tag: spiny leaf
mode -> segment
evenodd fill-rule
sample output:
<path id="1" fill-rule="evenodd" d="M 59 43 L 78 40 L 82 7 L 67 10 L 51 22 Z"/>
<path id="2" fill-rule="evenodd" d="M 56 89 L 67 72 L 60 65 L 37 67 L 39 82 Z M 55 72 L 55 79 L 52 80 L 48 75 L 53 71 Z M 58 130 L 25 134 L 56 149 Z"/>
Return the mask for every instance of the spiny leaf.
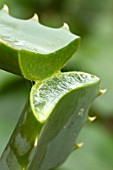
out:
<path id="1" fill-rule="evenodd" d="M 87 113 L 92 102 L 99 93 L 99 87 L 98 89 L 99 82 L 99 78 L 86 73 L 78 72 L 70 72 L 68 73 L 60 73 L 50 78 L 45 80 L 40 84 L 35 84 L 31 92 L 31 107 L 35 116 L 36 116 L 37 120 L 43 123 L 46 121 L 42 128 L 41 132 L 39 136 L 38 145 L 35 152 L 34 157 L 28 169 L 31 170 L 35 170 L 36 168 L 39 170 L 48 170 L 56 167 L 65 161 L 68 156 L 75 148 L 75 141 L 83 124 L 87 121 Z"/>
<path id="2" fill-rule="evenodd" d="M 36 14 L 32 19 L 27 20 L 23 20 L 17 19 L 12 17 L 1 9 L 0 14 L 0 68 L 16 74 L 24 76 L 26 79 L 33 80 L 42 80 L 50 76 L 59 71 L 74 53 L 77 49 L 79 44 L 80 38 L 77 36 L 71 33 L 67 27 L 68 27 L 65 23 L 63 27 L 57 29 L 55 28 L 50 28 L 40 24 L 37 20 Z"/>
<path id="3" fill-rule="evenodd" d="M 43 123 L 46 121 L 50 114 L 52 109 L 54 108 L 56 104 L 66 93 L 70 92 L 74 89 L 76 88 L 76 89 L 84 87 L 88 84 L 95 82 L 96 77 L 94 77 L 86 73 L 78 72 L 70 72 L 66 73 L 59 73 L 48 79 L 43 81 L 42 83 L 36 82 L 36 84 L 32 87 L 31 94 L 30 99 L 31 97 L 31 106 L 34 113 L 39 122 Z M 84 111 L 82 108 L 79 113 L 81 116 Z"/>
<path id="4" fill-rule="evenodd" d="M 12 135 L 1 157 L 0 162 L 0 170 L 27 170 L 28 165 L 32 159 L 32 157 L 34 150 L 36 146 L 37 139 L 39 135 L 42 125 L 38 122 L 37 121 L 32 112 L 29 102 L 28 101 L 24 109 Z"/>

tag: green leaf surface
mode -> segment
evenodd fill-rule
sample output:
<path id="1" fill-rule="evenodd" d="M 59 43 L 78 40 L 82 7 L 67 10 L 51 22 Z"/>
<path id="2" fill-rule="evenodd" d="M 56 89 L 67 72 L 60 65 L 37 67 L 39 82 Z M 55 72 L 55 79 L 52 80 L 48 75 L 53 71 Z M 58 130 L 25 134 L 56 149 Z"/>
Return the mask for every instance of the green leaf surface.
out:
<path id="1" fill-rule="evenodd" d="M 83 128 L 78 138 L 78 142 L 82 141 L 84 143 L 83 147 L 72 153 L 69 157 L 65 163 L 55 170 L 112 170 L 113 168 L 113 146 L 113 139 L 112 134 L 108 133 L 108 132 L 105 127 L 101 124 L 95 122 L 92 124 L 88 125 Z"/>
<path id="2" fill-rule="evenodd" d="M 30 107 L 29 102 L 28 102 L 25 107 L 16 126 L 14 131 L 3 153 L 0 160 L 0 170 L 26 170 L 29 163 L 32 159 L 32 155 L 34 151 L 35 146 L 35 142 L 36 142 L 41 128 L 42 126 L 35 118 Z"/>
<path id="3" fill-rule="evenodd" d="M 32 110 L 33 110 L 35 115 L 39 122 L 45 122 L 56 105 L 60 100 L 63 97 L 70 92 L 71 92 L 75 89 L 84 88 L 84 87 L 93 83 L 95 83 L 95 81 L 99 79 L 94 76 L 86 73 L 78 72 L 70 72 L 66 73 L 59 73 L 48 79 L 43 81 L 42 83 L 38 82 L 32 87 L 30 98 Z"/>
<path id="4" fill-rule="evenodd" d="M 79 37 L 75 35 L 70 32 L 67 25 L 65 23 L 63 27 L 57 29 L 53 28 L 50 28 L 40 24 L 37 20 L 35 14 L 34 18 L 27 20 L 22 20 L 11 17 L 11 16 L 2 10 L 1 12 L 0 10 L 0 68 L 16 74 L 24 76 L 26 79 L 33 80 L 41 80 L 46 78 L 52 75 L 57 72 L 64 66 L 67 61 L 74 53 L 78 47 L 80 39 Z M 6 63 L 11 63 L 9 64 Z"/>
<path id="5" fill-rule="evenodd" d="M 48 79 L 43 81 L 42 84 L 35 84 L 32 89 L 31 94 L 31 106 L 32 110 L 38 121 L 42 122 L 46 122 L 43 127 L 39 136 L 38 144 L 35 152 L 34 157 L 28 169 L 33 170 L 37 169 L 40 170 L 48 170 L 57 166 L 63 162 L 74 149 L 74 144 L 80 130 L 84 123 L 87 119 L 87 113 L 92 102 L 99 93 L 98 84 L 99 86 L 99 78 L 86 73 L 78 72 L 71 72 L 67 73 L 60 73 Z"/>
<path id="6" fill-rule="evenodd" d="M 5 168 L 5 170 L 13 170 L 15 167 L 19 170 L 24 169 L 37 170 L 37 165 L 34 167 L 34 161 L 38 162 L 38 166 L 43 165 L 44 169 L 48 169 L 48 165 L 52 168 L 59 164 L 58 158 L 60 159 L 60 163 L 64 162 L 64 158 L 68 156 L 69 152 L 73 150 L 74 146 L 74 142 L 77 135 L 87 116 L 85 114 L 89 107 L 89 102 L 86 100 L 89 100 L 89 93 L 92 101 L 98 93 L 98 87 L 99 79 L 86 73 L 78 73 L 74 72 L 72 73 L 61 73 L 56 76 L 56 75 L 52 78 L 45 80 L 42 84 L 43 87 L 47 85 L 51 81 L 53 82 L 53 86 L 50 88 L 56 89 L 55 83 L 61 87 L 62 87 L 61 80 L 65 83 L 63 87 L 65 94 L 60 91 L 62 94 L 60 100 L 54 103 L 55 107 L 51 112 L 51 116 L 47 121 L 42 130 L 39 138 L 37 148 L 36 146 L 37 132 L 39 135 L 40 128 L 41 128 L 40 124 L 33 115 L 32 111 L 28 103 L 24 110 L 12 136 L 3 154 L 1 159 L 0 166 L 1 170 Z M 46 145 L 47 147 L 47 154 L 45 157 L 43 150 Z M 41 155 L 36 158 L 37 150 L 38 148 Z M 61 146 L 65 153 L 61 152 L 59 157 L 59 151 Z M 72 101 L 69 105 L 67 101 Z M 54 155 L 54 148 L 56 152 L 56 155 Z M 65 144 L 64 139 L 68 142 Z M 64 142 L 64 149 L 62 146 Z M 67 151 L 66 152 L 65 147 L 67 147 Z M 48 163 L 47 168 L 46 165 L 47 161 Z M 76 114 L 78 110 L 79 114 Z M 48 162 L 48 159 L 52 160 Z M 76 133 L 75 130 L 75 125 L 76 127 Z M 69 144 L 68 148 L 66 145 Z M 76 104 L 78 105 L 76 109 Z M 86 110 L 83 110 L 83 106 L 84 108 Z M 64 112 L 66 113 L 64 117 Z M 55 145 L 57 147 L 54 147 L 54 143 Z M 38 167 L 39 169 L 43 167 Z M 60 93 L 57 94 L 60 96 Z M 85 84 L 82 86 L 81 84 Z M 36 86 L 35 84 L 33 88 Z M 67 91 L 65 91 L 66 89 L 67 87 Z M 93 93 L 91 93 L 92 91 L 93 89 Z M 53 153 L 51 153 L 52 151 L 53 149 Z M 58 157 L 56 159 L 53 158 Z M 77 86 L 77 88 L 74 87 Z M 48 155 L 51 154 L 51 158 L 50 155 Z M 43 157 L 43 162 L 42 160 Z M 28 167 L 29 164 L 29 169 Z"/>
<path id="7" fill-rule="evenodd" d="M 0 157 L 10 137 L 13 130 L 16 125 L 18 119 L 23 107 L 24 107 L 26 101 L 26 97 L 27 99 L 30 86 L 29 88 L 27 84 L 27 88 L 26 85 L 25 81 L 20 77 L 17 77 L 17 76 L 4 71 L 0 70 Z"/>

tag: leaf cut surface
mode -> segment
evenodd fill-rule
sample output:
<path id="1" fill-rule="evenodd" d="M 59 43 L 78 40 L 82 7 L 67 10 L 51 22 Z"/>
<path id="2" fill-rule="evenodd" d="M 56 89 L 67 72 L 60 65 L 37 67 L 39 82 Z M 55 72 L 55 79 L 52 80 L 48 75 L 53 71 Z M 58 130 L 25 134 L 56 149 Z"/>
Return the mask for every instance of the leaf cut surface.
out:
<path id="1" fill-rule="evenodd" d="M 24 76 L 26 79 L 33 80 L 42 80 L 52 75 L 60 70 L 70 58 L 78 48 L 80 39 L 79 36 L 77 36 L 71 33 L 65 26 L 60 28 L 50 28 L 46 26 L 42 25 L 37 21 L 34 20 L 34 18 L 27 20 L 22 20 L 11 17 L 10 15 L 2 11 L 0 11 L 0 68 L 16 74 Z M 9 65 L 7 64 L 9 61 Z"/>
<path id="2" fill-rule="evenodd" d="M 75 142 L 81 128 L 87 119 L 87 115 L 89 108 L 91 104 L 95 98 L 99 93 L 99 78 L 86 73 L 78 72 L 69 72 L 67 73 L 60 73 L 48 79 L 44 80 L 41 84 L 37 83 L 33 86 L 30 98 L 32 111 L 39 122 L 45 123 L 42 128 L 39 138 L 38 145 L 35 152 L 33 160 L 30 165 L 29 170 L 33 170 L 37 167 L 40 170 L 48 170 L 54 168 L 63 163 L 70 153 L 74 150 Z"/>

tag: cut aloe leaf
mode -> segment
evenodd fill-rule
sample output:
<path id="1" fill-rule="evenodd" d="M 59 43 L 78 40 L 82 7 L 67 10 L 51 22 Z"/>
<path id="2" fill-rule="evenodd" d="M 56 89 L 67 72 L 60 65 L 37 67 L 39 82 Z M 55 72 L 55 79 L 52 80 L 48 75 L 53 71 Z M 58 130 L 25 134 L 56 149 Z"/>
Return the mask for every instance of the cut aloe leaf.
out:
<path id="1" fill-rule="evenodd" d="M 22 20 L 11 17 L 11 16 L 2 10 L 0 12 L 0 68 L 16 74 L 24 76 L 26 79 L 33 80 L 42 80 L 52 75 L 60 70 L 74 53 L 77 49 L 79 45 L 80 38 L 70 32 L 66 24 L 65 23 L 63 27 L 57 29 L 55 28 L 50 28 L 40 24 L 37 20 L 35 14 L 34 18 L 27 20 Z"/>
<path id="2" fill-rule="evenodd" d="M 48 170 L 54 168 L 63 163 L 70 153 L 74 150 L 75 146 L 76 139 L 82 126 L 87 119 L 87 115 L 89 108 L 91 104 L 95 98 L 99 93 L 99 78 L 86 73 L 78 72 L 70 72 L 66 73 L 60 73 L 50 78 L 45 80 L 40 84 L 35 84 L 32 89 L 31 94 L 31 107 L 35 116 L 39 122 L 43 123 L 46 121 L 40 133 L 39 138 L 38 145 L 35 152 L 34 157 L 29 167 L 29 170 L 36 170 L 36 166 L 38 170 Z"/>
<path id="3" fill-rule="evenodd" d="M 86 86 L 95 82 L 95 81 L 99 79 L 89 74 L 80 72 L 70 72 L 66 73 L 60 73 L 42 82 L 41 84 L 37 82 L 32 88 L 30 97 L 31 99 L 31 106 L 34 113 L 39 122 L 43 123 L 46 121 L 50 114 L 52 109 L 53 109 L 59 100 L 66 94 L 70 92 L 75 89 L 82 88 Z"/>

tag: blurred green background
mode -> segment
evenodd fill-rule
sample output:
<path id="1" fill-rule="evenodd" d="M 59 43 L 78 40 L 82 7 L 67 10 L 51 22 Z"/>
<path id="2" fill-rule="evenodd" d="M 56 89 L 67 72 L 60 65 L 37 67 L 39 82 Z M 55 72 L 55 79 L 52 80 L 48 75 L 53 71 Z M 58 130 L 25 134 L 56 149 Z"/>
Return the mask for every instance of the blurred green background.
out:
<path id="1" fill-rule="evenodd" d="M 80 149 L 75 152 L 73 152 L 67 161 L 58 170 L 113 170 L 113 78 L 112 80 L 113 72 L 113 5 L 113 0 L 28 0 L 0 0 L 0 8 L 2 8 L 4 3 L 9 6 L 10 14 L 15 17 L 23 19 L 27 19 L 33 16 L 34 12 L 39 15 L 39 19 L 42 24 L 53 27 L 61 27 L 64 22 L 68 23 L 72 32 L 76 34 L 81 36 L 81 45 L 78 51 L 67 64 L 62 71 L 78 70 L 88 72 L 96 75 L 101 78 L 101 89 L 107 88 L 107 93 L 95 100 L 90 111 L 89 115 L 96 115 L 97 117 L 96 121 L 91 124 L 87 124 L 82 130 L 77 142 L 85 142 L 85 145 Z M 15 75 L 0 70 L 0 156 L 15 126 L 23 108 L 29 93 L 30 86 L 21 78 Z"/>

